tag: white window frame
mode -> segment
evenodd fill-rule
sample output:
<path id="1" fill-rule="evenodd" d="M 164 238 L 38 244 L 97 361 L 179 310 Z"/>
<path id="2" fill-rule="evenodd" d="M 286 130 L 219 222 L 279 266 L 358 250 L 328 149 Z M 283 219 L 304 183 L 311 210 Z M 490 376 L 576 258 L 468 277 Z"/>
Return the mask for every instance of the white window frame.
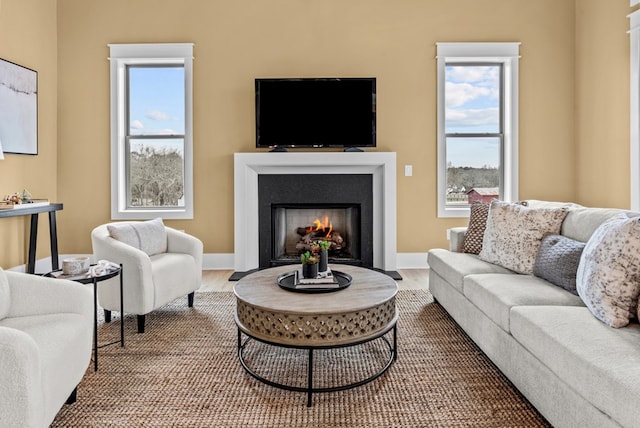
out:
<path id="1" fill-rule="evenodd" d="M 164 219 L 193 219 L 194 206 L 193 183 L 193 105 L 192 101 L 193 77 L 192 65 L 193 59 L 193 43 L 173 43 L 171 44 L 109 44 L 110 54 L 111 114 L 111 218 L 117 220 L 142 220 L 160 217 Z M 126 89 L 127 65 L 164 65 L 166 64 L 180 64 L 184 66 L 185 88 L 184 170 L 184 207 L 131 208 L 127 206 L 126 153 L 125 149 L 127 102 Z"/>
<path id="2" fill-rule="evenodd" d="M 437 181 L 438 217 L 468 217 L 471 209 L 467 206 L 459 207 L 447 206 L 446 201 L 447 171 L 446 156 L 445 107 L 445 68 L 448 63 L 500 63 L 503 68 L 504 77 L 503 98 L 503 130 L 504 134 L 501 159 L 501 194 L 504 201 L 518 201 L 518 80 L 519 50 L 520 42 L 474 43 L 436 43 L 437 49 Z"/>
<path id="3" fill-rule="evenodd" d="M 640 211 L 640 9 L 628 15 L 630 22 L 630 28 L 629 32 L 630 38 L 630 209 L 636 211 Z"/>

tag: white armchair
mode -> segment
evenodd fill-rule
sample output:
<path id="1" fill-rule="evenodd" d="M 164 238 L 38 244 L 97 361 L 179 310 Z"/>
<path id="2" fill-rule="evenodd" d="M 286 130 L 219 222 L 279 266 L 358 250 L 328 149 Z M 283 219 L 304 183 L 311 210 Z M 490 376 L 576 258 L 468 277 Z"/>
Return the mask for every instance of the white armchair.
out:
<path id="1" fill-rule="evenodd" d="M 62 405 L 75 402 L 78 386 L 91 360 L 93 332 L 93 288 L 70 281 L 0 270 L 0 427 L 45 427 L 51 424 Z"/>
<path id="2" fill-rule="evenodd" d="M 123 265 L 124 312 L 137 315 L 138 333 L 144 333 L 145 325 L 145 315 L 180 297 L 187 295 L 189 308 L 193 306 L 194 292 L 201 286 L 202 272 L 203 245 L 200 240 L 190 235 L 163 225 L 161 218 L 145 222 L 119 222 L 102 225 L 95 228 L 91 235 L 94 255 L 97 260 L 105 259 Z M 111 318 L 111 311 L 120 311 L 119 283 L 115 279 L 103 282 L 98 289 L 99 304 L 105 309 L 105 319 L 108 323 Z"/>

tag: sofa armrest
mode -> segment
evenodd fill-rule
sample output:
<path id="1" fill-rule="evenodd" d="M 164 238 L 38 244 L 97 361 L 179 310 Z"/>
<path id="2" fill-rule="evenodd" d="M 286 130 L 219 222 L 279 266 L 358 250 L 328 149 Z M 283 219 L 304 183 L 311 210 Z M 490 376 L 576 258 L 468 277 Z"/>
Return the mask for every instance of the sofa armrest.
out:
<path id="1" fill-rule="evenodd" d="M 202 270 L 203 256 L 203 244 L 201 240 L 193 236 L 169 227 L 166 227 L 167 235 L 167 253 L 184 253 L 192 255 L 199 270 Z"/>
<path id="2" fill-rule="evenodd" d="M 38 348 L 33 338 L 21 331 L 11 328 L 0 326 L 0 374 L 0 426 L 24 426 L 35 427 L 44 425 L 43 416 L 44 400 L 41 381 L 41 365 Z"/>
<path id="3" fill-rule="evenodd" d="M 455 252 L 462 252 L 464 238 L 468 227 L 455 227 L 447 230 L 450 243 L 450 251 Z"/>
<path id="4" fill-rule="evenodd" d="M 90 286 L 84 285 L 68 280 L 51 278 L 17 272 L 5 271 L 9 283 L 11 304 L 9 310 L 8 317 L 17 317 L 44 314 L 67 313 L 75 313 L 86 316 L 89 320 L 93 319 L 93 293 Z"/>

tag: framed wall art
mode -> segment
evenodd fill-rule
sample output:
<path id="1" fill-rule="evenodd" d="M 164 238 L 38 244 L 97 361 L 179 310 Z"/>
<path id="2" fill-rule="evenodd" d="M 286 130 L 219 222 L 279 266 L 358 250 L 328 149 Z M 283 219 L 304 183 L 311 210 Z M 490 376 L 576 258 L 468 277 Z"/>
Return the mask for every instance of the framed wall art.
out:
<path id="1" fill-rule="evenodd" d="M 38 72 L 0 58 L 0 138 L 4 153 L 37 155 L 38 151 L 37 79 Z"/>

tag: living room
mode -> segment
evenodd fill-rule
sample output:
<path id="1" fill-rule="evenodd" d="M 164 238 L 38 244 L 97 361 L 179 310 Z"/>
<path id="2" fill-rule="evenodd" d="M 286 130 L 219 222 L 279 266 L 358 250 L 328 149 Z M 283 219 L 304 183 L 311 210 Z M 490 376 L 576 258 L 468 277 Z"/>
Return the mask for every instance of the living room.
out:
<path id="1" fill-rule="evenodd" d="M 198 237 L 204 243 L 205 269 L 233 269 L 234 245 L 234 153 L 255 153 L 254 79 L 271 77 L 377 77 L 377 147 L 368 151 L 396 153 L 396 210 L 397 268 L 426 268 L 426 254 L 432 248 L 448 248 L 447 229 L 468 224 L 467 218 L 440 218 L 437 211 L 437 42 L 520 42 L 518 198 L 574 202 L 587 206 L 631 208 L 629 72 L 630 65 L 629 14 L 636 9 L 626 0 L 498 0 L 306 1 L 115 0 L 107 2 L 79 0 L 0 0 L 0 57 L 38 72 L 38 154 L 34 156 L 6 153 L 0 163 L 0 179 L 3 195 L 28 189 L 35 197 L 65 204 L 57 216 L 60 254 L 91 254 L 91 229 L 111 221 L 110 108 L 109 43 L 193 43 L 193 137 L 194 219 L 166 220 L 166 224 Z M 0 264 L 5 270 L 26 264 L 29 224 L 20 217 L 0 220 Z M 37 259 L 50 257 L 47 233 L 39 233 Z M 412 176 L 404 176 L 404 165 L 412 165 Z M 47 230 L 46 218 L 39 219 L 42 232 Z M 315 149 L 323 154 L 335 149 Z"/>

